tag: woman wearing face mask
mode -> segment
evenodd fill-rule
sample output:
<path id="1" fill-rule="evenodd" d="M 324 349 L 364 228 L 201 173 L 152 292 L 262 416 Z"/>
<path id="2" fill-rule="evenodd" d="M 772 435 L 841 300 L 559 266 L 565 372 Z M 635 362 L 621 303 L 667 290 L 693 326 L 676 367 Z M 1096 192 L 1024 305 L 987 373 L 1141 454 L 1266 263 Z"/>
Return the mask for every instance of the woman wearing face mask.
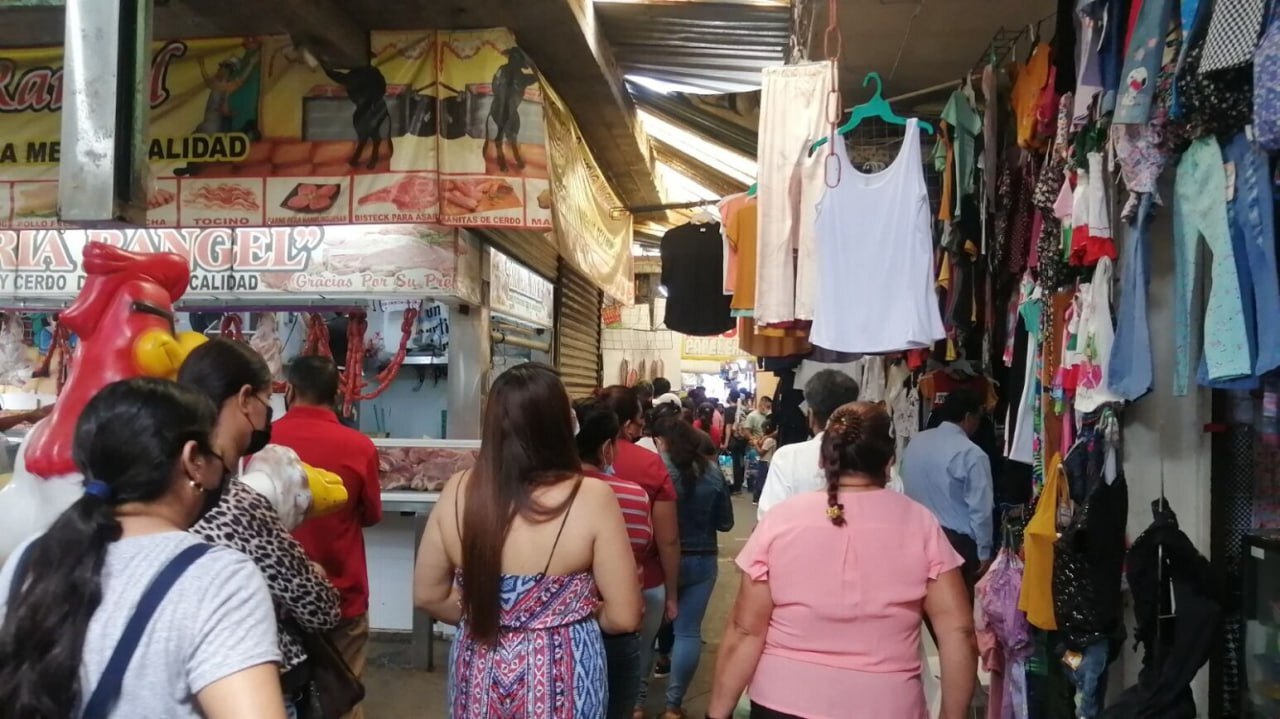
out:
<path id="1" fill-rule="evenodd" d="M 259 571 L 240 553 L 208 546 L 186 531 L 224 480 L 224 469 L 211 437 L 216 413 L 211 403 L 197 392 L 163 380 L 135 379 L 109 384 L 89 402 L 78 420 L 72 447 L 75 464 L 87 479 L 84 494 L 44 533 L 16 551 L 0 574 L 0 717 L 148 717 L 232 719 L 281 719 L 285 716 L 278 677 L 279 652 L 270 596 Z M 145 597 L 155 609 L 149 620 L 139 611 Z M 120 673 L 107 669 L 133 649 Z M 125 632 L 140 621 L 141 633 Z"/>
<path id="2" fill-rule="evenodd" d="M 616 475 L 613 466 L 616 456 L 619 428 L 618 420 L 612 409 L 595 399 L 587 399 L 574 404 L 579 431 L 576 438 L 583 475 L 603 481 L 612 488 L 620 506 L 639 576 L 643 576 L 639 570 L 640 564 L 649 552 L 653 542 L 653 535 L 650 498 L 641 486 Z M 641 665 L 640 634 L 636 632 L 604 635 L 608 679 L 609 701 L 606 719 L 630 719 L 636 705 L 636 696 L 643 673 Z"/>
<path id="3" fill-rule="evenodd" d="M 212 496 L 207 515 L 190 530 L 212 543 L 236 549 L 250 557 L 265 576 L 281 622 L 279 635 L 287 697 L 291 699 L 302 689 L 294 683 L 307 657 L 297 631 L 323 632 L 333 628 L 340 620 L 340 595 L 317 566 L 310 562 L 301 545 L 290 535 L 269 499 L 234 477 L 225 483 L 222 497 Z M 180 368 L 178 382 L 203 392 L 219 409 L 212 441 L 229 475 L 239 475 L 243 458 L 262 450 L 270 441 L 272 376 L 264 359 L 245 343 L 218 337 L 193 350 Z"/>
<path id="4" fill-rule="evenodd" d="M 667 468 L 659 454 L 638 447 L 635 442 L 642 437 L 645 429 L 644 414 L 637 394 L 634 389 L 616 385 L 600 390 L 596 398 L 614 412 L 620 425 L 613 467 L 617 476 L 641 486 L 650 497 L 655 542 L 640 562 L 643 573 L 644 618 L 641 634 L 641 653 L 642 677 L 638 687 L 634 717 L 644 719 L 648 694 L 648 678 L 654 663 L 654 643 L 664 618 L 674 620 L 677 613 L 677 587 L 681 553 L 676 506 L 676 492 Z"/>

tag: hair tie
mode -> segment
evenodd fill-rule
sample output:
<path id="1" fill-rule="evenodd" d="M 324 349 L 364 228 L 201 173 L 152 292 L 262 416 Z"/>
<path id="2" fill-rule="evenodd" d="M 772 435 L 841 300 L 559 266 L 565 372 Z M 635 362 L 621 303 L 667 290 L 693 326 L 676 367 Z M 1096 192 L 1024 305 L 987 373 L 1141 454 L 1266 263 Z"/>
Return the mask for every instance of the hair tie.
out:
<path id="1" fill-rule="evenodd" d="M 95 479 L 87 479 L 84 484 L 84 491 L 86 495 L 92 496 L 105 502 L 111 501 L 114 493 L 111 487 L 103 481 Z"/>
<path id="2" fill-rule="evenodd" d="M 842 504 L 834 504 L 836 505 L 829 506 L 826 511 L 828 519 L 834 521 L 843 520 L 844 509 Z"/>

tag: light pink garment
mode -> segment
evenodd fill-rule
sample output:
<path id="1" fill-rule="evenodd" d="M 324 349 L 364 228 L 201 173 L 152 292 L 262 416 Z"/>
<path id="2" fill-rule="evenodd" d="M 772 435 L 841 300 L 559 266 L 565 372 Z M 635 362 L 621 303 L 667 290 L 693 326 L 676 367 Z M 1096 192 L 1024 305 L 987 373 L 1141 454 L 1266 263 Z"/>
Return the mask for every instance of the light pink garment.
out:
<path id="1" fill-rule="evenodd" d="M 919 647 L 923 600 L 930 581 L 962 564 L 933 515 L 927 509 L 895 491 L 842 492 L 847 527 L 835 527 L 827 517 L 826 493 L 810 493 L 794 496 L 766 513 L 736 561 L 746 574 L 755 581 L 768 581 L 775 606 L 766 638 L 764 652 L 748 692 L 754 701 L 774 710 L 815 719 L 922 719 L 926 714 Z"/>

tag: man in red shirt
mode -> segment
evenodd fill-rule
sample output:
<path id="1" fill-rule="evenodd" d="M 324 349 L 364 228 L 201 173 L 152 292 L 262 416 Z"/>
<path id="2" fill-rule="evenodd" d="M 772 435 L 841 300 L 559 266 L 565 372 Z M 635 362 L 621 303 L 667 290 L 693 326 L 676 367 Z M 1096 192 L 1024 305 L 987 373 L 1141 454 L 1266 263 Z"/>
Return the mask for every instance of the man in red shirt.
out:
<path id="1" fill-rule="evenodd" d="M 348 494 L 348 503 L 338 512 L 304 522 L 294 533 L 311 559 L 321 565 L 342 597 L 342 621 L 331 633 L 331 637 L 353 672 L 362 678 L 367 656 L 369 584 L 363 529 L 381 522 L 382 514 L 377 450 L 368 437 L 341 424 L 332 408 L 336 404 L 339 382 L 338 370 L 332 359 L 317 356 L 302 356 L 293 361 L 289 368 L 286 395 L 287 413 L 271 427 L 273 442 L 293 449 L 305 463 L 340 475 Z M 347 716 L 356 719 L 363 717 L 362 709 L 358 706 Z"/>

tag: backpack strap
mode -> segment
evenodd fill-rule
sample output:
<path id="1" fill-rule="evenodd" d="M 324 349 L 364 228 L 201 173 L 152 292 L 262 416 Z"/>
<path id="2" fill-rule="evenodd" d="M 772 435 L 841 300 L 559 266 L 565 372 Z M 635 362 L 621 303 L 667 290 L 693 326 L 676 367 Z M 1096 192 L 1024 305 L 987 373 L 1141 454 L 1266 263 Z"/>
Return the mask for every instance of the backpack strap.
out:
<path id="1" fill-rule="evenodd" d="M 14 570 L 11 576 L 6 609 L 6 613 L 11 613 L 20 596 L 24 586 L 31 553 L 35 543 L 31 541 L 23 550 L 21 554 L 17 556 L 14 566 Z"/>
<path id="2" fill-rule="evenodd" d="M 83 719 L 107 719 L 121 693 L 124 676 L 147 627 L 161 603 L 176 582 L 190 566 L 213 547 L 208 544 L 201 543 L 187 547 L 172 559 L 156 576 L 143 594 L 120 639 L 108 662 L 103 674 L 85 706 Z"/>

